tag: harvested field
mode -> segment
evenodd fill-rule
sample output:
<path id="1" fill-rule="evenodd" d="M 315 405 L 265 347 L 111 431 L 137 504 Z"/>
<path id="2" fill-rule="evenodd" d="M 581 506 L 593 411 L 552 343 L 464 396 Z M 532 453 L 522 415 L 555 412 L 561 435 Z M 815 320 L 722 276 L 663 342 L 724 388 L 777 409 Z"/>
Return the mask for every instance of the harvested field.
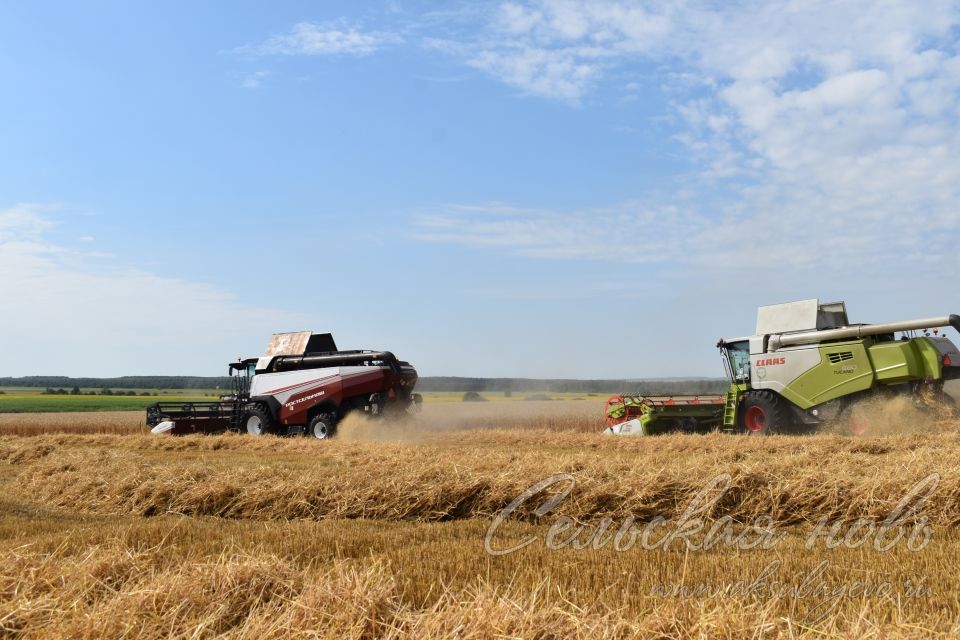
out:
<path id="1" fill-rule="evenodd" d="M 927 638 L 947 634 L 954 628 L 951 610 L 931 608 L 921 621 L 893 602 L 847 601 L 818 624 L 816 634 L 799 621 L 804 606 L 780 599 L 726 597 L 714 599 L 642 598 L 643 591 L 652 581 L 647 572 L 723 578 L 726 571 L 715 562 L 687 561 L 680 554 L 661 558 L 630 582 L 621 573 L 630 563 L 644 560 L 634 554 L 614 564 L 597 556 L 581 559 L 558 553 L 513 559 L 509 566 L 485 567 L 475 553 L 459 554 L 450 544 L 476 531 L 445 531 L 445 542 L 372 533 L 370 526 L 361 529 L 363 541 L 395 550 L 407 547 L 415 551 L 390 560 L 377 547 L 367 556 L 348 558 L 341 547 L 358 527 L 293 526 L 295 535 L 280 546 L 263 534 L 233 538 L 227 550 L 211 549 L 202 555 L 168 544 L 177 534 L 221 544 L 230 538 L 214 528 L 163 521 L 125 534 L 153 545 L 131 548 L 128 541 L 104 544 L 75 552 L 57 549 L 50 553 L 19 548 L 2 554 L 0 617 L 9 633 L 76 638 L 133 635 L 140 637 L 339 638 L 644 638 Z M 806 570 L 798 560 L 803 551 L 786 552 L 787 572 Z M 950 576 L 942 571 L 932 586 L 949 588 Z M 877 571 L 897 571 L 893 557 Z M 762 570 L 758 563 L 746 562 L 744 570 Z M 842 580 L 842 569 L 834 569 L 829 577 Z M 426 577 L 448 581 L 426 584 Z M 479 577 L 462 575 L 479 569 Z"/>
<path id="2" fill-rule="evenodd" d="M 381 438 L 394 439 L 437 431 L 483 429 L 543 429 L 592 433 L 602 430 L 603 402 L 595 400 L 489 402 L 479 403 L 448 403 L 426 404 L 423 413 L 407 423 L 385 427 L 358 423 L 341 430 L 341 435 L 371 439 Z M 25 436 L 60 433 L 71 434 L 121 434 L 132 435 L 148 433 L 143 411 L 16 413 L 0 413 L 0 435 L 12 435 Z"/>
<path id="3" fill-rule="evenodd" d="M 960 631 L 960 591 L 953 571 L 960 544 L 960 425 L 943 422 L 916 433 L 857 439 L 839 436 L 749 438 L 721 435 L 608 438 L 585 426 L 596 416 L 518 415 L 516 429 L 481 429 L 484 420 L 504 420 L 495 407 L 470 407 L 454 421 L 435 416 L 391 435 L 364 423 L 344 425 L 343 438 L 329 442 L 234 435 L 178 438 L 131 435 L 56 433 L 0 437 L 0 623 L 6 635 L 30 637 L 96 637 L 134 634 L 147 637 L 440 637 L 873 638 L 951 637 Z M 669 526 L 650 539 L 632 537 L 634 544 L 615 544 L 613 533 L 624 521 L 680 523 L 705 487 L 721 476 L 730 481 L 697 515 L 710 526 L 731 522 L 729 536 L 711 545 L 705 529 L 664 542 Z M 883 550 L 856 518 L 879 522 L 894 515 L 911 486 L 937 472 L 929 497 L 902 520 L 902 537 Z M 555 474 L 572 476 L 533 495 L 490 533 L 497 516 L 528 487 Z M 733 535 L 760 535 L 749 526 L 765 515 L 767 530 L 783 535 L 768 547 L 732 545 Z M 549 514 L 535 509 L 567 488 L 571 491 Z M 814 534 L 822 517 L 837 525 L 837 536 Z M 526 542 L 530 544 L 506 555 L 499 552 Z"/>
<path id="4" fill-rule="evenodd" d="M 677 518 L 692 498 L 710 480 L 724 473 L 730 477 L 729 491 L 713 509 L 711 517 L 731 516 L 742 523 L 767 514 L 777 523 L 793 525 L 827 519 L 886 518 L 906 489 L 935 469 L 960 469 L 960 433 L 862 440 L 832 436 L 753 439 L 720 434 L 642 439 L 541 431 L 479 431 L 426 436 L 418 443 L 319 442 L 307 439 L 252 438 L 244 435 L 174 437 L 58 436 L 0 440 L 0 459 L 10 462 L 17 473 L 17 490 L 47 506 L 106 515 L 154 515 L 163 513 L 243 519 L 309 519 L 350 518 L 433 521 L 491 517 L 532 484 L 555 473 L 571 474 L 577 489 L 564 504 L 563 513 L 579 520 L 596 520 L 604 517 Z M 940 479 L 937 493 L 925 504 L 925 513 L 938 526 L 960 525 L 960 474 L 948 473 Z"/>

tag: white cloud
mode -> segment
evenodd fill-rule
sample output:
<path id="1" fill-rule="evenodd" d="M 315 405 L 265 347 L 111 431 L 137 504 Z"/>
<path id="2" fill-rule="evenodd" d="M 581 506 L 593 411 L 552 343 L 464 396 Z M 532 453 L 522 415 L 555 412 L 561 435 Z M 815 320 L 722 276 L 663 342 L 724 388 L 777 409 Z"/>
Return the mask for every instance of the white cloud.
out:
<path id="1" fill-rule="evenodd" d="M 672 100 L 679 127 L 674 137 L 686 146 L 700 167 L 693 175 L 675 177 L 682 186 L 675 194 L 642 195 L 642 203 L 579 211 L 481 212 L 450 208 L 421 219 L 424 238 L 475 246 L 497 246 L 526 255 L 635 262 L 650 260 L 750 277 L 751 270 L 777 268 L 794 283 L 831 273 L 869 270 L 905 281 L 913 274 L 936 275 L 935 265 L 959 265 L 955 247 L 960 243 L 960 63 L 955 33 L 960 21 L 958 2 L 811 2 L 663 3 L 599 0 L 588 4 L 563 0 L 502 4 L 485 36 L 459 46 L 466 62 L 532 94 L 573 102 L 632 62 L 660 68 L 656 81 Z M 609 234 L 624 238 L 615 250 Z"/>
<path id="2" fill-rule="evenodd" d="M 257 355 L 271 332 L 310 326 L 307 319 L 294 313 L 254 306 L 215 286 L 157 275 L 102 259 L 92 260 L 90 254 L 49 242 L 47 236 L 55 224 L 41 206 L 19 205 L 0 212 L 0 299 L 4 300 L 4 313 L 0 315 L 0 335 L 4 336 L 0 375 L 48 375 L 218 374 L 226 371 L 225 363 L 238 355 Z"/>
<path id="3" fill-rule="evenodd" d="M 597 65 L 580 61 L 573 55 L 567 52 L 523 47 L 506 52 L 482 51 L 478 53 L 468 61 L 468 65 L 492 74 L 509 84 L 522 88 L 525 92 L 539 96 L 564 99 L 574 102 L 580 98 L 589 85 L 590 81 L 598 75 L 600 69 Z"/>
<path id="4" fill-rule="evenodd" d="M 528 94 L 560 100 L 576 104 L 620 55 L 648 51 L 658 46 L 668 34 L 669 19 L 665 12 L 634 4 L 598 1 L 589 3 L 555 0 L 535 3 L 531 6 L 515 3 L 503 3 L 492 18 L 492 28 L 485 36 L 449 49 L 463 55 L 467 63 Z"/>
<path id="5" fill-rule="evenodd" d="M 288 34 L 273 36 L 261 44 L 253 47 L 244 47 L 239 51 L 261 55 L 351 55 L 360 56 L 372 54 L 387 45 L 400 42 L 401 38 L 397 34 L 381 31 L 363 31 L 342 21 L 317 24 L 308 22 L 302 22 L 295 25 Z"/>
<path id="6" fill-rule="evenodd" d="M 0 212 L 0 243 L 5 244 L 20 241 L 29 241 L 36 240 L 42 236 L 43 232 L 52 227 L 52 223 L 40 214 L 45 208 L 38 205 L 23 203 Z"/>

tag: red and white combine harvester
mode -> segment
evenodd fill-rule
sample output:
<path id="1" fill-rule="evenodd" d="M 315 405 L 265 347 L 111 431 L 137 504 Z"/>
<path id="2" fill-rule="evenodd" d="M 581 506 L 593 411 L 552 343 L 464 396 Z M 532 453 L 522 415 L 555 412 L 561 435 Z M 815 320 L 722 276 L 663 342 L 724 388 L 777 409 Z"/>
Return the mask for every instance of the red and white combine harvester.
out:
<path id="1" fill-rule="evenodd" d="M 147 423 L 155 434 L 217 433 L 230 430 L 245 431 L 250 434 L 305 435 L 323 439 L 334 436 L 338 422 L 347 414 L 355 410 L 375 417 L 419 408 L 422 398 L 413 392 L 418 378 L 415 368 L 387 351 L 338 351 L 331 334 L 296 332 L 274 334 L 263 356 L 239 360 L 229 365 L 234 388 L 232 394 L 210 402 L 159 402 L 147 408 Z"/>

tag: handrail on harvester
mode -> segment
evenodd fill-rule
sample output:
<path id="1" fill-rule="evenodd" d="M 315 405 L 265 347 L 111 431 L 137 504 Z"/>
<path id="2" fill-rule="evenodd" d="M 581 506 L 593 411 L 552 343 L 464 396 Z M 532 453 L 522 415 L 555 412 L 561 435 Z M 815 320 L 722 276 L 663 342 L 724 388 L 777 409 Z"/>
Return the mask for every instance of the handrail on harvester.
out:
<path id="1" fill-rule="evenodd" d="M 632 396 L 625 394 L 619 398 L 636 397 L 641 398 L 641 403 L 653 406 L 697 405 L 706 404 L 725 404 L 725 397 L 721 395 L 676 395 L 644 396 L 639 394 Z"/>

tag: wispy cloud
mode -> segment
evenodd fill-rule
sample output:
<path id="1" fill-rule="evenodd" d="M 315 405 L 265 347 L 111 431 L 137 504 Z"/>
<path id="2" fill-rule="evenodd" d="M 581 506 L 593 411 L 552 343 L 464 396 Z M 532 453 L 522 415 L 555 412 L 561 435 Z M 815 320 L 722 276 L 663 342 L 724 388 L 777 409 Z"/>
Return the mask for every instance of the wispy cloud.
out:
<path id="1" fill-rule="evenodd" d="M 772 263 L 788 270 L 833 270 L 874 269 L 888 275 L 900 269 L 935 274 L 934 265 L 960 266 L 955 248 L 960 238 L 960 62 L 955 35 L 960 19 L 958 2 L 887 3 L 881 11 L 871 2 L 670 3 L 659 6 L 639 2 L 604 0 L 589 3 L 545 0 L 501 5 L 482 36 L 445 47 L 450 54 L 527 93 L 574 103 L 635 63 L 662 70 L 645 81 L 670 99 L 676 140 L 685 146 L 698 168 L 692 175 L 675 177 L 684 186 L 674 193 L 637 195 L 639 201 L 609 208 L 529 212 L 467 211 L 454 207 L 421 218 L 423 239 L 500 248 L 530 256 L 634 262 L 653 261 L 737 270 L 768 269 Z"/>
<path id="2" fill-rule="evenodd" d="M 4 210 L 0 210 L 0 244 L 5 244 L 13 242 L 38 240 L 45 232 L 53 226 L 52 222 L 43 215 L 43 211 L 48 211 L 51 207 L 27 203 L 22 203 Z"/>
<path id="3" fill-rule="evenodd" d="M 695 214 L 675 206 L 657 210 L 633 204 L 607 209 L 564 211 L 520 208 L 497 203 L 483 206 L 452 205 L 437 211 L 421 214 L 418 220 L 418 238 L 425 241 L 450 243 L 479 248 L 502 248 L 525 256 L 562 259 L 582 259 L 621 262 L 657 262 L 674 257 L 678 243 L 692 239 L 691 230 L 701 229 L 706 221 Z M 632 251 L 629 244 L 620 243 L 619 238 L 643 237 L 647 230 L 657 228 L 657 242 L 647 244 L 644 251 Z"/>
<path id="4" fill-rule="evenodd" d="M 576 104 L 622 56 L 649 51 L 659 46 L 669 34 L 669 14 L 632 3 L 602 2 L 579 3 L 575 2 L 546 1 L 532 4 L 505 2 L 487 16 L 488 25 L 477 34 L 461 40 L 428 40 L 427 45 L 462 57 L 466 63 L 528 94 Z"/>
<path id="5" fill-rule="evenodd" d="M 364 56 L 372 54 L 385 47 L 403 41 L 398 34 L 387 31 L 365 31 L 342 20 L 331 22 L 319 23 L 301 22 L 294 25 L 289 33 L 271 37 L 259 45 L 241 47 L 237 52 L 263 56 L 276 55 L 298 55 L 309 56 L 342 55 Z"/>
<path id="6" fill-rule="evenodd" d="M 561 210 L 512 208 L 501 204 L 486 206 L 451 206 L 419 215 L 417 236 L 421 241 L 453 244 L 478 249 L 493 249 L 533 258 L 666 265 L 675 272 L 722 274 L 733 277 L 761 271 L 790 273 L 792 277 L 806 278 L 857 269 L 859 273 L 933 275 L 957 261 L 955 246 L 960 213 L 925 221 L 921 227 L 913 216 L 891 216 L 887 211 L 863 214 L 851 211 L 849 205 L 815 202 L 813 207 L 799 206 L 799 195 L 786 202 L 770 202 L 771 192 L 758 188 L 745 203 L 736 199 L 722 204 L 719 211 L 704 214 L 694 202 L 652 204 L 628 203 L 613 207 L 578 210 Z"/>
<path id="7" fill-rule="evenodd" d="M 51 241 L 48 236 L 55 225 L 48 207 L 22 204 L 0 211 L 0 298 L 7 302 L 0 320 L 0 334 L 12 338 L 5 342 L 0 374 L 17 375 L 41 374 L 108 375 L 220 371 L 220 362 L 199 361 L 197 353 L 223 353 L 233 355 L 252 339 L 253 349 L 278 326 L 307 327 L 307 319 L 292 313 L 254 306 L 215 286 L 159 275 L 116 263 L 108 253 L 85 251 Z M 37 353 L 58 355 L 55 360 L 37 359 Z"/>
<path id="8" fill-rule="evenodd" d="M 262 71 L 256 71 L 249 74 L 244 77 L 241 83 L 241 87 L 248 89 L 256 89 L 260 87 L 261 83 L 269 74 L 269 72 L 261 70 Z"/>
<path id="9" fill-rule="evenodd" d="M 503 51 L 481 50 L 467 60 L 467 64 L 497 77 L 508 84 L 521 88 L 528 94 L 577 102 L 600 72 L 600 67 L 596 62 L 579 57 L 569 51 L 545 49 L 526 46 L 516 46 Z"/>

